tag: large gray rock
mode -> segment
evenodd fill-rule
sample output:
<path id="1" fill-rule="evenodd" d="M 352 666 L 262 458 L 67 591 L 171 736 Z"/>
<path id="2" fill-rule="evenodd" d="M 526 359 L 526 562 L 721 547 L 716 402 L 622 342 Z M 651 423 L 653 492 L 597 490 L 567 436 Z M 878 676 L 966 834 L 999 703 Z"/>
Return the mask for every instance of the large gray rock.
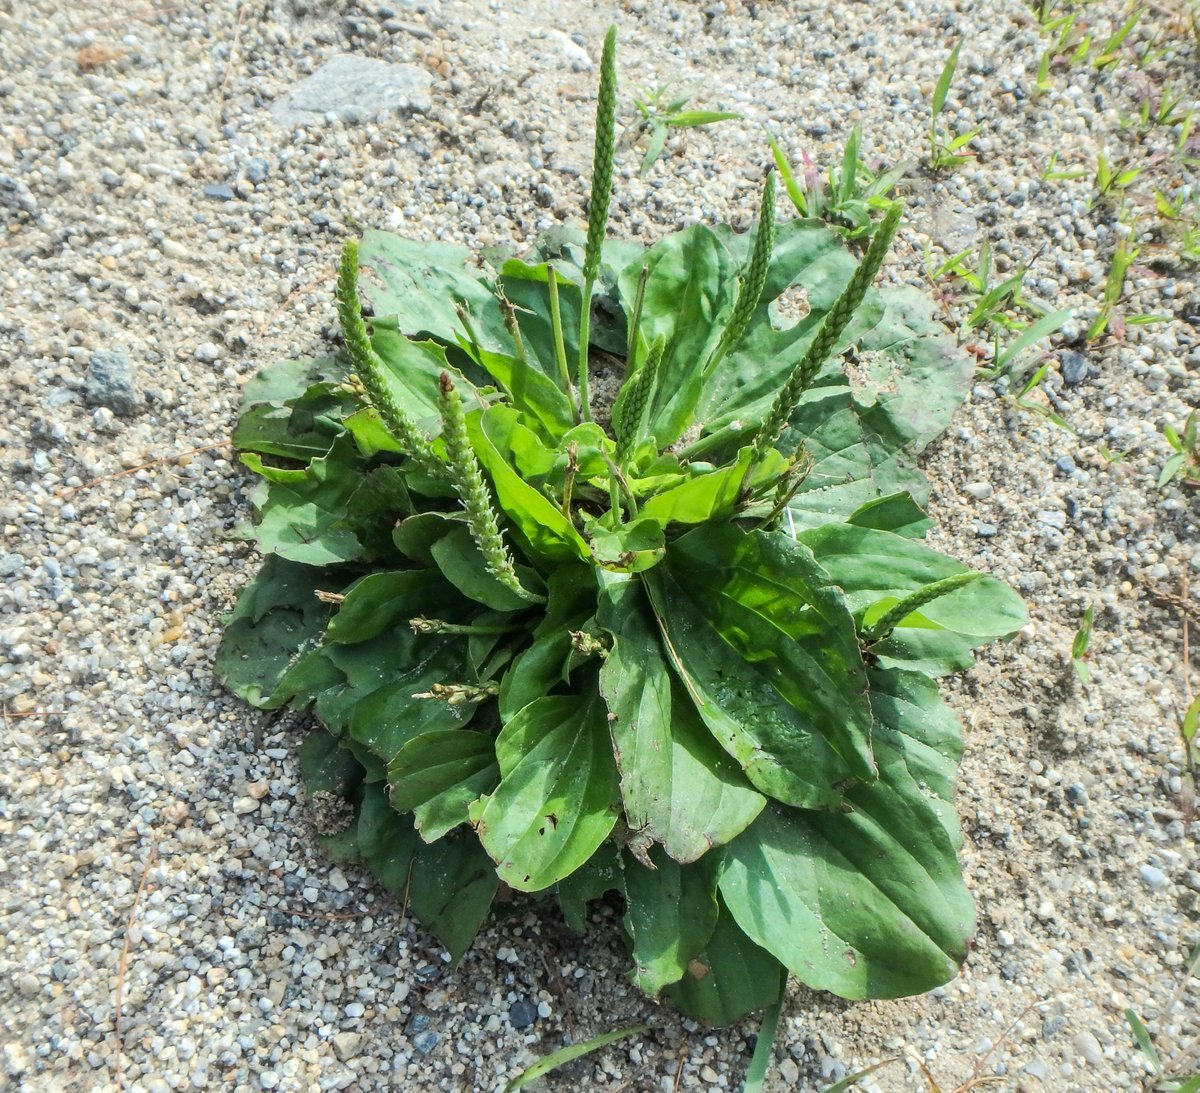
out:
<path id="1" fill-rule="evenodd" d="M 84 393 L 86 405 L 106 407 L 121 416 L 128 416 L 140 410 L 143 399 L 136 382 L 136 370 L 134 364 L 121 353 L 102 350 L 91 353 Z"/>
<path id="2" fill-rule="evenodd" d="M 395 64 L 349 54 L 341 54 L 332 58 L 306 79 L 273 104 L 271 110 L 278 121 L 287 126 L 318 124 L 331 112 L 345 122 L 356 122 L 372 118 L 383 112 L 427 112 L 431 106 L 431 75 L 420 68 L 405 64 Z"/>

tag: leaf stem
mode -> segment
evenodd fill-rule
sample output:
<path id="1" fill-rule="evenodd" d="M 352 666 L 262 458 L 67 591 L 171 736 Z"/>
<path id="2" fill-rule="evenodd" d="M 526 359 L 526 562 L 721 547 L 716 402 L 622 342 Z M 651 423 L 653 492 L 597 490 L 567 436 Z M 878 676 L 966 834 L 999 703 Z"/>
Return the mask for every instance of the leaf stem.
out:
<path id="1" fill-rule="evenodd" d="M 626 375 L 632 373 L 636 368 L 636 360 L 645 292 L 649 274 L 649 267 L 643 264 L 639 278 L 627 342 L 626 361 Z"/>
<path id="2" fill-rule="evenodd" d="M 551 322 L 556 361 L 564 391 L 572 405 L 574 419 L 577 424 L 581 421 L 579 409 L 575 402 L 574 394 L 570 378 L 564 340 L 556 270 L 552 265 L 547 265 L 547 280 L 551 317 Z"/>

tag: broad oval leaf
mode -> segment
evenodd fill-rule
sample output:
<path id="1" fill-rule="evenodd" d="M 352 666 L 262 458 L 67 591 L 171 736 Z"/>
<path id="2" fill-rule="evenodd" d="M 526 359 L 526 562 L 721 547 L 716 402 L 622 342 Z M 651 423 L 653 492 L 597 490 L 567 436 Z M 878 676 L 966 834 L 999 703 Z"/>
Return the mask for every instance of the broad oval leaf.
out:
<path id="1" fill-rule="evenodd" d="M 719 897 L 717 923 L 704 949 L 689 961 L 686 973 L 679 982 L 666 988 L 667 997 L 682 1011 L 692 1017 L 719 1026 L 731 1024 L 747 1014 L 774 1004 L 782 997 L 786 984 L 786 969 L 773 955 L 752 941 L 739 927 Z"/>
<path id="2" fill-rule="evenodd" d="M 654 619 L 639 582 L 614 580 L 605 587 L 597 620 L 615 639 L 600 674 L 600 687 L 610 711 L 609 726 L 618 767 L 631 848 L 644 857 L 651 842 L 660 842 L 671 857 L 680 862 L 693 862 L 714 846 L 729 842 L 756 817 L 767 801 L 748 781 L 735 762 L 721 749 L 699 719 L 688 695 L 672 677 Z"/>
<path id="3" fill-rule="evenodd" d="M 644 575 L 670 657 L 709 730 L 745 770 L 751 782 L 764 793 L 798 807 L 837 807 L 841 783 L 848 778 L 872 778 L 875 772 L 871 755 L 871 721 L 865 673 L 851 617 L 839 592 L 809 552 L 783 536 L 742 532 L 731 525 L 698 528 L 670 546 L 667 564 Z"/>
<path id="4" fill-rule="evenodd" d="M 281 703 L 272 697 L 298 650 L 314 642 L 325 627 L 332 608 L 315 597 L 316 589 L 336 590 L 348 579 L 345 571 L 302 565 L 268 554 L 255 578 L 240 594 L 234 609 L 225 619 L 225 629 L 213 671 L 235 694 L 258 708 L 273 708 Z"/>
<path id="5" fill-rule="evenodd" d="M 1029 619 L 1021 599 L 1005 585 L 991 577 L 985 577 L 927 603 L 893 629 L 891 636 L 872 647 L 872 652 L 884 666 L 917 668 L 935 676 L 971 666 L 970 650 L 999 638 L 1012 637 Z M 877 605 L 893 604 L 941 579 L 969 572 L 965 566 L 909 538 L 876 529 L 843 524 L 832 524 L 799 533 L 797 540 L 807 546 L 846 594 L 848 603 L 859 618 Z"/>
<path id="6" fill-rule="evenodd" d="M 468 819 L 467 806 L 494 788 L 499 779 L 493 739 L 482 733 L 466 730 L 443 730 L 424 733 L 403 744 L 387 767 L 392 807 L 400 812 L 413 812 L 416 826 L 425 842 L 434 842 Z"/>
<path id="7" fill-rule="evenodd" d="M 495 744 L 502 777 L 494 793 L 472 804 L 469 814 L 484 847 L 494 860 L 499 877 L 518 891 L 539 891 L 563 879 L 588 860 L 613 828 L 619 811 L 619 790 L 603 704 L 593 684 L 581 695 L 544 697 L 529 704 L 506 724 Z"/>
<path id="8" fill-rule="evenodd" d="M 718 906 L 712 870 L 704 865 L 682 866 L 659 849 L 651 852 L 650 867 L 631 858 L 625 862 L 623 873 L 626 908 L 623 923 L 629 933 L 635 966 L 632 981 L 651 998 L 656 997 L 663 988 L 682 979 L 687 972 L 688 964 L 708 943 L 717 922 Z"/>
<path id="9" fill-rule="evenodd" d="M 953 978 L 964 958 L 973 923 L 973 907 L 955 856 L 960 840 L 950 801 L 959 747 L 956 719 L 940 701 L 935 684 L 913 672 L 872 672 L 878 721 L 875 740 L 880 776 L 875 783 L 853 787 L 846 794 L 847 812 L 808 812 L 772 805 L 723 852 L 719 890 L 739 925 L 752 938 L 777 956 L 804 984 L 849 998 L 900 996 L 924 992 Z"/>

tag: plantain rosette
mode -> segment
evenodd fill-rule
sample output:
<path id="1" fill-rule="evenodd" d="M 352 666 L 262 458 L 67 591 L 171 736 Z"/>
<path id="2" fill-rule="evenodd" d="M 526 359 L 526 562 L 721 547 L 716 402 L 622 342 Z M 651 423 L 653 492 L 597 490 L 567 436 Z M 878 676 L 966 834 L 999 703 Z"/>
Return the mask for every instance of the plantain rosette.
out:
<path id="1" fill-rule="evenodd" d="M 1013 592 L 924 546 L 926 484 L 913 462 L 966 396 L 972 368 L 913 289 L 867 290 L 896 225 L 891 216 L 862 265 L 817 221 L 775 224 L 771 181 L 755 233 L 696 225 L 647 247 L 556 230 L 523 259 L 370 231 L 344 256 L 338 292 L 346 351 L 268 367 L 248 385 L 234 440 L 260 481 L 254 499 L 263 565 L 229 617 L 216 672 L 233 691 L 257 707 L 311 709 L 320 725 L 299 751 L 310 800 L 324 806 L 323 840 L 335 856 L 360 858 L 458 960 L 486 919 L 499 886 L 556 897 L 568 925 L 582 929 L 588 901 L 618 891 L 637 986 L 719 1025 L 779 999 L 788 971 L 808 986 L 857 1000 L 919 993 L 952 979 L 964 958 L 974 914 L 956 857 L 961 841 L 953 800 L 962 733 L 935 680 L 969 666 L 973 649 L 1021 629 L 1025 611 Z"/>

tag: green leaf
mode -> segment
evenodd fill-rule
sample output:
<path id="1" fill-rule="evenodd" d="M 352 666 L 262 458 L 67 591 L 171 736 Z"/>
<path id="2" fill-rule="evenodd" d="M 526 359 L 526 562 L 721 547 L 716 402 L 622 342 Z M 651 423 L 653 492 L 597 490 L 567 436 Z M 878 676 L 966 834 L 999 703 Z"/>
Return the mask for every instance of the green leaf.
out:
<path id="1" fill-rule="evenodd" d="M 242 454 L 242 461 L 254 472 L 271 478 L 261 509 L 261 518 L 256 531 L 260 549 L 293 561 L 319 566 L 351 561 L 362 555 L 362 546 L 352 531 L 342 526 L 348 500 L 359 484 L 359 476 L 349 464 L 332 456 L 315 458 L 306 470 L 285 472 L 292 477 L 284 480 L 282 472 L 265 466 L 256 452 Z"/>
<path id="2" fill-rule="evenodd" d="M 421 844 L 415 855 L 410 888 L 410 906 L 421 921 L 439 940 L 449 953 L 452 962 L 457 962 L 466 951 L 486 919 L 498 887 L 495 869 L 472 833 L 453 832 L 432 845 Z"/>
<path id="3" fill-rule="evenodd" d="M 552 573 L 548 582 L 546 613 L 533 633 L 533 642 L 517 656 L 502 680 L 499 702 L 501 720 L 506 723 L 528 704 L 548 694 L 558 685 L 566 681 L 572 649 L 570 630 L 581 630 L 593 611 L 596 593 L 594 572 L 581 566 L 561 566 Z"/>
<path id="4" fill-rule="evenodd" d="M 354 583 L 346 593 L 326 631 L 325 641 L 332 644 L 348 644 L 369 640 L 397 626 L 405 627 L 410 619 L 413 599 L 429 582 L 431 573 L 420 570 L 374 572 Z"/>
<path id="5" fill-rule="evenodd" d="M 623 885 L 623 861 L 614 843 L 611 839 L 601 845 L 595 854 L 578 869 L 555 886 L 555 892 L 566 923 L 569 929 L 581 934 L 586 928 L 588 903 L 602 897 L 610 891 L 620 891 Z"/>
<path id="6" fill-rule="evenodd" d="M 390 806 L 385 788 L 379 783 L 365 785 L 359 814 L 357 832 L 358 851 L 364 862 L 386 890 L 398 900 L 406 902 L 410 892 L 410 878 L 414 856 L 422 844 L 409 818 L 399 816 Z"/>
<path id="7" fill-rule="evenodd" d="M 558 1068 L 604 1046 L 646 1031 L 647 1025 L 636 1025 L 607 1032 L 591 1038 L 581 1043 L 567 1046 L 545 1056 L 524 1070 L 506 1085 L 504 1093 L 513 1093 Z"/>
<path id="8" fill-rule="evenodd" d="M 847 522 L 856 526 L 891 532 L 908 538 L 919 539 L 923 538 L 933 522 L 907 492 L 902 492 L 877 498 L 868 502 L 849 515 Z"/>
<path id="9" fill-rule="evenodd" d="M 662 524 L 654 519 L 638 519 L 630 523 L 619 525 L 615 528 L 606 528 L 597 521 L 592 521 L 586 529 L 598 564 L 606 570 L 636 573 L 651 568 L 661 560 L 665 553 L 665 537 Z"/>
<path id="10" fill-rule="evenodd" d="M 1131 1008 L 1126 1008 L 1125 1016 L 1138 1046 L 1156 1075 L 1162 1074 L 1162 1063 L 1148 1030 L 1136 1012 Z"/>
<path id="11" fill-rule="evenodd" d="M 933 675 L 970 665 L 969 650 L 994 640 L 1016 634 L 1028 621 L 1023 603 L 1011 590 L 991 577 L 984 577 L 927 604 L 899 624 L 888 638 L 872 647 L 873 654 L 885 665 L 920 667 Z M 910 539 L 875 529 L 833 524 L 801 533 L 798 540 L 812 550 L 818 561 L 844 591 L 851 609 L 865 621 L 903 599 L 907 595 L 947 577 L 970 572 L 964 566 Z"/>
<path id="12" fill-rule="evenodd" d="M 600 687 L 610 711 L 609 728 L 621 780 L 621 789 L 631 848 L 643 855 L 651 842 L 661 842 L 670 856 L 680 862 L 693 862 L 714 846 L 726 843 L 743 830 L 765 806 L 765 798 L 749 785 L 743 773 L 706 730 L 685 691 L 671 678 L 659 634 L 643 590 L 637 582 L 611 582 L 605 587 L 596 620 L 614 637 L 613 645 L 601 669 Z"/>
<path id="13" fill-rule="evenodd" d="M 656 997 L 663 988 L 682 979 L 689 963 L 707 944 L 717 923 L 718 907 L 711 870 L 700 865 L 682 866 L 658 849 L 648 856 L 651 868 L 632 859 L 625 864 L 623 873 L 626 910 L 623 921 L 631 939 L 631 949 L 635 965 L 632 981 L 651 998 Z"/>
<path id="14" fill-rule="evenodd" d="M 1200 723 L 1200 696 L 1198 696 L 1189 704 L 1181 723 L 1181 733 L 1185 743 L 1190 745 L 1196 737 L 1197 728 Z"/>
<path id="15" fill-rule="evenodd" d="M 462 595 L 497 611 L 508 612 L 529 609 L 529 601 L 515 593 L 489 572 L 481 552 L 466 527 L 454 527 L 430 545 L 430 553 L 442 574 Z M 527 569 L 523 577 L 526 586 L 539 583 L 537 576 Z"/>
<path id="16" fill-rule="evenodd" d="M 697 528 L 670 546 L 667 565 L 645 575 L 670 657 L 710 731 L 745 770 L 751 782 L 763 793 L 802 807 L 836 807 L 840 799 L 839 784 L 847 778 L 873 778 L 870 711 L 866 696 L 866 677 L 852 619 L 839 592 L 808 551 L 781 535 L 746 534 L 729 524 Z"/>
<path id="17" fill-rule="evenodd" d="M 763 1016 L 762 1023 L 756 1038 L 754 1051 L 748 1068 L 741 1093 L 761 1093 L 768 1069 L 772 1058 L 775 1040 L 784 1000 L 781 998 L 778 1002 L 767 1008 Z"/>
<path id="18" fill-rule="evenodd" d="M 358 856 L 357 819 L 353 802 L 358 799 L 364 776 L 364 769 L 347 749 L 341 746 L 337 739 L 322 729 L 316 729 L 307 735 L 297 750 L 297 758 L 318 840 L 332 860 L 341 862 L 352 861 Z M 318 817 L 318 809 L 331 803 L 332 808 L 344 808 L 344 819 L 335 812 L 336 823 L 325 827 Z"/>
<path id="19" fill-rule="evenodd" d="M 947 60 L 936 84 L 931 105 L 932 115 L 936 118 L 942 111 L 957 65 L 962 43 L 960 39 L 951 52 Z"/>
<path id="20" fill-rule="evenodd" d="M 334 733 L 344 733 L 387 764 L 408 740 L 424 732 L 456 728 L 471 720 L 475 707 L 415 696 L 429 691 L 434 684 L 464 681 L 466 670 L 462 639 L 414 634 L 406 623 L 381 632 L 377 637 L 353 644 L 325 646 L 322 656 L 343 674 L 344 685 L 325 690 L 316 700 L 315 710 Z M 406 619 L 442 610 L 454 603 L 454 593 L 444 582 L 427 573 L 423 581 L 414 581 L 407 602 L 398 596 L 389 608 Z"/>
<path id="21" fill-rule="evenodd" d="M 273 694 L 297 651 L 320 636 L 332 609 L 314 596 L 317 588 L 335 591 L 349 579 L 345 572 L 302 565 L 271 555 L 264 559 L 261 569 L 240 595 L 234 609 L 225 619 L 225 629 L 214 666 L 215 675 L 235 694 L 258 708 L 274 708 Z"/>
<path id="22" fill-rule="evenodd" d="M 438 405 L 439 378 L 441 373 L 449 368 L 445 349 L 434 342 L 411 340 L 398 330 L 394 319 L 372 320 L 370 325 L 371 345 L 384 363 L 383 379 L 388 389 L 404 413 L 429 434 L 436 435 L 440 432 L 441 420 Z M 460 376 L 459 383 L 464 399 L 475 398 L 474 392 L 464 389 Z"/>
<path id="23" fill-rule="evenodd" d="M 481 346 L 493 352 L 506 353 L 512 349 L 493 288 L 468 249 L 457 244 L 411 240 L 386 232 L 369 230 L 364 233 L 359 252 L 360 265 L 374 274 L 360 278 L 360 291 L 377 317 L 394 320 L 399 331 L 412 337 L 428 334 L 444 345 L 456 345 L 464 327 L 456 311 L 456 303 L 467 307 Z"/>
<path id="24" fill-rule="evenodd" d="M 647 431 L 664 447 L 676 441 L 691 423 L 702 394 L 696 364 L 709 358 L 719 341 L 725 316 L 732 305 L 735 265 L 723 244 L 709 228 L 700 224 L 664 238 L 623 270 L 618 280 L 622 301 L 631 309 L 643 265 L 648 268 L 640 330 L 650 345 L 661 336 L 667 345 L 659 370 L 655 401 L 650 408 Z"/>
<path id="25" fill-rule="evenodd" d="M 694 111 L 682 111 L 670 114 L 662 119 L 667 125 L 680 128 L 701 126 L 727 120 L 740 120 L 744 116 L 735 112 L 718 111 L 692 110 Z"/>
<path id="26" fill-rule="evenodd" d="M 267 365 L 248 380 L 243 388 L 240 408 L 242 412 L 257 404 L 272 404 L 280 406 L 300 398 L 314 385 L 323 384 L 335 385 L 344 381 L 348 368 L 347 358 L 337 355 L 286 360 Z"/>
<path id="27" fill-rule="evenodd" d="M 721 468 L 692 478 L 677 487 L 653 495 L 641 509 L 642 519 L 654 521 L 664 526 L 670 523 L 699 524 L 731 517 L 751 493 L 774 481 L 787 466 L 787 460 L 777 452 L 770 451 L 756 465 L 752 446 L 739 451 L 736 461 Z"/>
<path id="28" fill-rule="evenodd" d="M 564 878 L 588 860 L 612 829 L 619 811 L 619 792 L 604 708 L 596 692 L 582 696 L 550 696 L 533 701 L 506 724 L 495 744 L 502 777 L 495 792 L 472 805 L 469 816 L 501 879 L 519 891 L 539 891 Z"/>
<path id="29" fill-rule="evenodd" d="M 513 523 L 523 548 L 535 557 L 558 561 L 574 558 L 590 560 L 590 550 L 573 525 L 554 504 L 523 480 L 509 461 L 512 445 L 512 434 L 519 415 L 509 407 L 493 406 L 481 414 L 473 413 L 467 416 L 467 428 L 473 449 L 491 479 L 500 507 Z"/>
<path id="30" fill-rule="evenodd" d="M 493 740 L 484 734 L 461 729 L 428 732 L 409 740 L 396 754 L 388 765 L 392 807 L 401 812 L 413 812 L 417 829 L 425 841 L 434 842 L 467 819 L 467 807 L 483 794 L 494 789 L 499 779 Z"/>
<path id="31" fill-rule="evenodd" d="M 962 880 L 955 853 L 960 841 L 952 806 L 954 774 L 960 746 L 953 716 L 941 704 L 934 683 L 916 673 L 872 672 L 879 780 L 847 790 L 848 811 L 824 813 L 769 806 L 745 832 L 721 851 L 720 892 L 742 929 L 786 964 L 802 983 L 849 998 L 900 996 L 924 992 L 953 978 L 965 956 L 973 918 L 971 898 Z"/>
<path id="32" fill-rule="evenodd" d="M 751 941 L 736 923 L 723 903 L 719 899 L 719 918 L 705 948 L 691 961 L 682 980 L 666 989 L 667 996 L 680 1010 L 692 1017 L 719 1026 L 731 1024 L 747 1014 L 774 1004 L 782 997 L 786 983 L 786 970 L 771 954 Z"/>

